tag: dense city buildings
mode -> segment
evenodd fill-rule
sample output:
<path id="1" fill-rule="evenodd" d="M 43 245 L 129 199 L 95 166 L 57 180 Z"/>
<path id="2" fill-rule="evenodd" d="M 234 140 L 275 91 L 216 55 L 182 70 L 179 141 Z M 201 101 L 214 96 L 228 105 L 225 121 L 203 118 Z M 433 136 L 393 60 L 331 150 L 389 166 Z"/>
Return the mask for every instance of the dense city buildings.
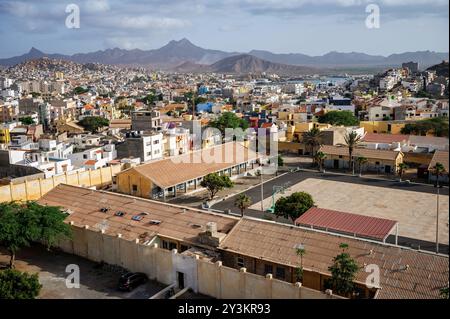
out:
<path id="1" fill-rule="evenodd" d="M 62 45 L 63 50 L 74 54 L 45 53 L 33 47 L 28 53 L 7 58 L 15 51 L 13 39 L 3 41 L 0 50 L 0 298 L 87 299 L 103 298 L 148 299 L 314 299 L 333 300 L 335 305 L 342 299 L 449 299 L 449 73 L 448 54 L 428 50 L 387 55 L 337 52 L 335 46 L 352 44 L 332 38 L 335 31 L 331 22 L 327 24 L 328 32 L 312 42 L 306 34 L 301 44 L 313 52 L 328 44 L 334 50 L 326 54 L 278 53 L 260 50 L 211 50 L 196 45 L 184 38 L 150 50 L 163 36 L 154 29 L 191 29 L 190 20 L 140 15 L 149 4 L 127 4 L 121 9 L 131 15 L 125 18 L 116 10 L 117 2 L 103 1 L 83 1 L 82 28 L 67 20 L 79 34 L 68 42 L 82 40 L 88 31 L 97 45 L 119 47 L 86 53 Z M 286 19 L 281 25 L 267 21 L 274 33 L 258 28 L 269 48 L 276 39 L 271 34 L 284 34 L 294 46 L 293 36 L 279 31 L 304 3 L 296 1 L 285 5 L 250 1 L 241 8 L 265 17 L 264 11 L 276 11 Z M 223 47 L 231 33 L 237 46 L 237 37 L 248 33 L 245 18 L 242 25 L 220 25 Z M 397 43 L 369 40 L 383 52 L 396 52 L 407 41 L 391 32 Z M 32 5 L 0 4 L 0 27 L 4 25 L 4 10 L 29 15 Z M 213 16 L 207 29 L 202 29 L 203 45 L 216 43 Z M 183 16 L 198 16 L 211 8 L 199 4 L 183 10 Z M 340 34 L 343 39 L 358 39 L 352 46 L 362 45 L 369 36 Z M 104 23 L 116 38 L 100 39 Z M 40 28 L 31 23 L 21 23 L 39 38 Z M 56 11 L 50 8 L 44 15 L 50 24 Z M 99 17 L 110 10 L 116 13 L 106 22 Z M 164 13 L 172 10 L 172 5 L 153 4 L 152 8 L 164 7 Z M 356 3 L 339 4 L 339 10 L 353 8 Z M 241 40 L 251 45 L 256 38 L 242 36 Z M 414 42 L 427 47 L 430 43 L 417 38 Z M 404 5 L 390 2 L 389 8 Z M 4 26 L 0 34 L 9 34 Z"/>

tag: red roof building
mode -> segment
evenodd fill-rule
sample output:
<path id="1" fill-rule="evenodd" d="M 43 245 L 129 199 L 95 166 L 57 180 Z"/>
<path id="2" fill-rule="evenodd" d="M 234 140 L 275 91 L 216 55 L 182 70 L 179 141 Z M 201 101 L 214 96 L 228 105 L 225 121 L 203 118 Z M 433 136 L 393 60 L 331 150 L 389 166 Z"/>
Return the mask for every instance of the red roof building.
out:
<path id="1" fill-rule="evenodd" d="M 396 229 L 396 242 L 397 244 L 398 228 L 398 223 L 397 221 L 361 215 L 313 207 L 306 212 L 295 221 L 295 226 L 300 226 L 323 230 L 331 232 L 338 233 L 385 242 L 388 236 Z"/>

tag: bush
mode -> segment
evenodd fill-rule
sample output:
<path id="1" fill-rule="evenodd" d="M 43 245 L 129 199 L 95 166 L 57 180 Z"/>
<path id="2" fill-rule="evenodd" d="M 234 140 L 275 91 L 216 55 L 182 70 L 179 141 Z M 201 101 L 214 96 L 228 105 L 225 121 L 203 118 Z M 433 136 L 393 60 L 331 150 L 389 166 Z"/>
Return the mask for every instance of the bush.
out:
<path id="1" fill-rule="evenodd" d="M 39 282 L 38 274 L 30 274 L 11 269 L 8 269 L 0 271 L 0 299 L 34 299 L 38 296 L 42 286 Z"/>

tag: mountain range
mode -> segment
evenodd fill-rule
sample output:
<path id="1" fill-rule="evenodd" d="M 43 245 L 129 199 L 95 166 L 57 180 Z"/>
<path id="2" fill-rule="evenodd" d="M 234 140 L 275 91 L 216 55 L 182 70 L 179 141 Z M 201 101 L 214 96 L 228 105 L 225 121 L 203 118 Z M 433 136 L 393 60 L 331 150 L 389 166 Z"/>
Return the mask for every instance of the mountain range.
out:
<path id="1" fill-rule="evenodd" d="M 80 53 L 72 55 L 48 54 L 34 48 L 24 55 L 4 59 L 0 59 L 0 66 L 11 66 L 29 60 L 45 57 L 67 60 L 79 63 L 99 63 L 117 65 L 125 65 L 146 66 L 166 70 L 184 70 L 185 72 L 206 69 L 219 71 L 228 63 L 228 68 L 238 73 L 255 70 L 265 70 L 266 72 L 283 71 L 288 67 L 297 72 L 308 71 L 312 68 L 391 67 L 398 66 L 403 62 L 418 61 L 422 69 L 440 63 L 444 60 L 448 60 L 449 54 L 429 51 L 407 52 L 400 54 L 393 54 L 386 57 L 378 55 L 372 55 L 354 52 L 349 53 L 331 52 L 321 56 L 311 56 L 299 53 L 280 54 L 259 50 L 253 50 L 247 53 L 239 52 L 228 52 L 217 50 L 205 49 L 195 45 L 186 39 L 177 41 L 171 41 L 160 49 L 146 50 L 135 49 L 128 50 L 116 48 L 87 53 Z M 234 65 L 229 64 L 236 61 Z M 251 67 L 245 63 L 250 63 Z"/>

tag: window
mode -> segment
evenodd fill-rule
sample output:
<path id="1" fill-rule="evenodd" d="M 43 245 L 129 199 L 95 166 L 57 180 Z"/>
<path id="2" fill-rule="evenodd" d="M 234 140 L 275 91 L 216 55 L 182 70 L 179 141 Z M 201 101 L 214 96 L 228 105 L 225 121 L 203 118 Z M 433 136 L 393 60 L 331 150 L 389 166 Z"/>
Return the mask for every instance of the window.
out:
<path id="1" fill-rule="evenodd" d="M 237 260 L 237 266 L 241 268 L 244 267 L 244 259 L 242 257 L 238 257 Z"/>
<path id="2" fill-rule="evenodd" d="M 341 155 L 339 155 L 339 158 L 342 159 L 344 157 Z"/>
<path id="3" fill-rule="evenodd" d="M 273 266 L 271 265 L 265 264 L 264 273 L 267 274 L 273 274 Z"/>
<path id="4" fill-rule="evenodd" d="M 159 144 L 159 140 L 155 140 L 153 144 L 156 144 L 154 145 Z"/>
<path id="5" fill-rule="evenodd" d="M 379 163 L 378 161 L 374 164 L 379 165 L 380 165 L 380 161 Z"/>
<path id="6" fill-rule="evenodd" d="M 147 152 L 147 156 L 151 156 L 152 154 L 152 152 Z"/>
<path id="7" fill-rule="evenodd" d="M 177 248 L 177 247 L 176 243 L 171 242 L 163 240 L 162 244 L 162 248 L 168 250 L 172 250 Z"/>
<path id="8" fill-rule="evenodd" d="M 379 117 L 379 114 L 376 114 L 375 117 Z"/>
<path id="9" fill-rule="evenodd" d="M 281 267 L 276 267 L 276 278 L 281 279 L 285 279 L 285 268 Z"/>
<path id="10" fill-rule="evenodd" d="M 83 154 L 83 159 L 87 159 L 88 157 L 88 155 L 87 154 Z"/>
<path id="11" fill-rule="evenodd" d="M 132 185 L 132 191 L 135 192 L 138 190 L 138 186 L 136 185 Z"/>

